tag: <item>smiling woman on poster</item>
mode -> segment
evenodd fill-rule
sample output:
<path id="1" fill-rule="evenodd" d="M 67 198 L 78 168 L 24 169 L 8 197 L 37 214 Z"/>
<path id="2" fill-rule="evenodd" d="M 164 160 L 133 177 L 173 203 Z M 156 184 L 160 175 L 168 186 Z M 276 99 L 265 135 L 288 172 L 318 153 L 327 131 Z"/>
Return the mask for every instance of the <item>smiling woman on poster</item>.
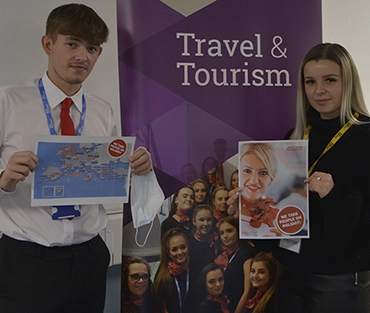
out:
<path id="1" fill-rule="evenodd" d="M 273 182 L 276 176 L 278 163 L 275 150 L 272 144 L 266 143 L 246 143 L 241 145 L 240 150 L 240 161 L 241 197 L 241 234 L 243 238 L 250 237 L 274 237 L 281 234 L 275 227 L 274 223 L 278 210 L 276 207 L 276 202 L 271 198 L 266 198 L 266 192 Z"/>
<path id="2" fill-rule="evenodd" d="M 199 276 L 197 284 L 197 295 L 200 300 L 199 306 L 198 304 L 196 313 L 230 313 L 228 307 L 229 301 L 226 295 L 223 294 L 224 284 L 225 284 L 223 271 L 219 265 L 211 263 L 205 266 Z"/>
<path id="3" fill-rule="evenodd" d="M 182 230 L 188 237 L 192 237 L 192 231 L 193 225 L 191 222 L 192 215 L 194 203 L 194 190 L 189 186 L 185 186 L 174 194 L 170 212 L 168 217 L 164 220 L 161 226 L 161 237 L 169 230 L 173 228 L 178 228 Z"/>
<path id="4" fill-rule="evenodd" d="M 214 260 L 214 263 L 218 264 L 224 271 L 225 282 L 224 291 L 230 301 L 228 307 L 229 311 L 239 313 L 243 312 L 244 307 L 250 288 L 250 268 L 252 260 L 255 254 L 254 248 L 250 245 L 248 241 L 243 241 L 239 239 L 239 220 L 231 215 L 220 222 L 219 232 L 222 243 L 222 248 L 223 252 Z"/>
<path id="5" fill-rule="evenodd" d="M 159 266 L 154 279 L 153 288 L 153 294 L 156 305 L 156 311 L 159 313 L 191 313 L 194 309 L 193 307 L 194 303 L 192 293 L 193 285 L 193 278 L 190 272 L 189 265 L 189 260 L 190 248 L 187 236 L 182 231 L 177 228 L 174 228 L 167 231 L 163 236 L 161 242 L 161 257 Z"/>
<path id="6" fill-rule="evenodd" d="M 253 259 L 251 267 L 250 276 L 251 285 L 253 288 L 246 303 L 247 313 L 276 313 L 275 292 L 278 276 L 278 265 L 273 256 L 269 253 L 263 252 L 259 252 Z"/>
<path id="7" fill-rule="evenodd" d="M 151 291 L 152 283 L 149 263 L 139 257 L 131 257 L 125 261 L 122 268 L 121 291 L 121 313 L 154 313 L 154 302 L 152 298 L 152 289 Z"/>

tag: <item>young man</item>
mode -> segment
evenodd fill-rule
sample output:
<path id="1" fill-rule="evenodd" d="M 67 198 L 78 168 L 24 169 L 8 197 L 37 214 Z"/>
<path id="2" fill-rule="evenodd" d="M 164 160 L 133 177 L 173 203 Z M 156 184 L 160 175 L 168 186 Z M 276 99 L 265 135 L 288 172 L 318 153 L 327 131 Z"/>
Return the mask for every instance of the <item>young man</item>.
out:
<path id="1" fill-rule="evenodd" d="M 69 112 L 78 135 L 91 136 L 117 136 L 118 132 L 110 105 L 104 100 L 83 92 L 82 84 L 92 70 L 102 51 L 101 45 L 107 40 L 109 31 L 103 20 L 90 8 L 81 4 L 67 4 L 54 9 L 48 17 L 45 36 L 42 37 L 42 46 L 49 59 L 48 69 L 42 78 L 12 86 L 0 87 L 0 231 L 2 235 L 0 242 L 0 313 L 38 312 L 78 312 L 101 313 L 104 309 L 106 273 L 109 262 L 109 252 L 98 234 L 106 225 L 108 218 L 102 205 L 80 205 L 81 216 L 70 219 L 52 220 L 52 207 L 31 207 L 31 180 L 29 175 L 38 165 L 38 157 L 33 153 L 37 135 L 61 134 L 61 103 L 66 97 L 74 100 Z M 153 175 L 150 154 L 143 148 L 138 148 L 130 158 L 132 172 L 137 175 Z"/>

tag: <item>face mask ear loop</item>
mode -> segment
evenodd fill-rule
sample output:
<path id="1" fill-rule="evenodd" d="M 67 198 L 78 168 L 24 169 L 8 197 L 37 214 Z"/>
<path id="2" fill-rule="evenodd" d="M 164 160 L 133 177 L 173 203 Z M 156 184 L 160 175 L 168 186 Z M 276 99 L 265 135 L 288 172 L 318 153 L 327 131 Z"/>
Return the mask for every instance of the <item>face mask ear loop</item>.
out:
<path id="1" fill-rule="evenodd" d="M 144 242 L 142 244 L 138 243 L 138 234 L 139 228 L 136 228 L 135 231 L 135 242 L 137 246 L 141 248 L 144 247 L 148 239 L 150 233 L 153 227 L 154 220 L 154 218 L 150 224 L 150 227 L 146 236 L 145 237 Z"/>

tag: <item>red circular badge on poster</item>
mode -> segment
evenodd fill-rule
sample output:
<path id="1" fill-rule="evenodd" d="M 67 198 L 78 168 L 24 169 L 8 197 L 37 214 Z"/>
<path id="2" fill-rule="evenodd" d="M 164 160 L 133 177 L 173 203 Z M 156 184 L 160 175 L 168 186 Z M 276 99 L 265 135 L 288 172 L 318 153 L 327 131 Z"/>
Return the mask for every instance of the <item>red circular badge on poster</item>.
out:
<path id="1" fill-rule="evenodd" d="M 296 234 L 300 231 L 301 231 L 305 224 L 305 216 L 301 209 L 296 206 L 285 206 L 285 207 L 281 209 L 278 213 L 276 218 L 276 222 L 278 227 L 281 232 L 288 235 L 292 235 Z"/>
<path id="2" fill-rule="evenodd" d="M 125 141 L 121 139 L 116 139 L 109 144 L 108 149 L 108 153 L 111 157 L 116 158 L 118 158 L 122 156 L 126 152 L 127 146 Z"/>

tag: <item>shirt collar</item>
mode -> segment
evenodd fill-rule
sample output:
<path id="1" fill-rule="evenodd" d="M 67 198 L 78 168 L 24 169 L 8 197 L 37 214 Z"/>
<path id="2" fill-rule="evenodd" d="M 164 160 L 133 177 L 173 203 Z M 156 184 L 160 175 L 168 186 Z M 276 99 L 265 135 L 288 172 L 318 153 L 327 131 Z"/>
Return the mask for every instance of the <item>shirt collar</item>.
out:
<path id="1" fill-rule="evenodd" d="M 49 78 L 47 74 L 48 73 L 45 73 L 42 78 L 43 83 L 44 87 L 47 97 L 50 108 L 50 109 L 54 109 L 56 107 L 68 96 L 63 93 Z M 79 91 L 74 95 L 71 97 L 77 109 L 81 112 L 82 112 L 82 103 L 83 87 L 81 87 Z"/>

